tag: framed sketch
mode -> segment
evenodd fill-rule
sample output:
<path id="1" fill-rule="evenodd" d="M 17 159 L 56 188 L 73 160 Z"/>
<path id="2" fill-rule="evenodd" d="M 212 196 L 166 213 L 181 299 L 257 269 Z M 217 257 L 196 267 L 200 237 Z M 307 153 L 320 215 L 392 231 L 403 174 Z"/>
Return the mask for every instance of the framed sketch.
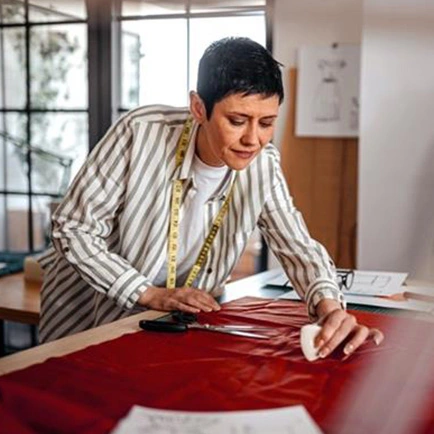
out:
<path id="1" fill-rule="evenodd" d="M 347 44 L 335 44 L 327 46 L 302 47 L 298 53 L 298 70 L 296 108 L 296 136 L 307 137 L 357 137 L 359 129 L 359 96 L 360 74 L 360 46 Z"/>

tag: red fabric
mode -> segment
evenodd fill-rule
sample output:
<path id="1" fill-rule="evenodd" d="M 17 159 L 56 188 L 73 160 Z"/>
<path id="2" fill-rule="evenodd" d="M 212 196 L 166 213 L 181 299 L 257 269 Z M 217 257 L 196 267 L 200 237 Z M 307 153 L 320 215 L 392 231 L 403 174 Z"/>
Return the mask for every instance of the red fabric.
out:
<path id="1" fill-rule="evenodd" d="M 134 404 L 164 409 L 202 411 L 240 410 L 270 408 L 302 404 L 321 427 L 327 432 L 342 432 L 342 412 L 347 415 L 346 422 L 364 428 L 364 408 L 351 409 L 351 391 L 367 378 L 366 369 L 376 363 L 381 365 L 392 357 L 408 354 L 410 367 L 415 364 L 414 345 L 425 338 L 420 329 L 433 336 L 433 326 L 426 323 L 383 315 L 353 312 L 361 322 L 386 332 L 386 342 L 380 347 L 367 343 L 354 355 L 344 361 L 340 352 L 329 358 L 310 363 L 303 358 L 299 343 L 299 328 L 308 321 L 303 304 L 288 301 L 245 298 L 224 305 L 221 312 L 201 315 L 200 322 L 268 325 L 273 327 L 270 340 L 257 340 L 215 333 L 197 331 L 175 334 L 140 331 L 63 357 L 50 359 L 46 362 L 0 377 L 0 433 L 54 432 L 59 433 L 101 433 L 110 431 Z M 417 414 L 418 432 L 432 432 L 434 425 L 434 405 Z M 432 404 L 434 396 L 431 383 L 422 385 L 416 381 L 410 385 L 410 391 L 425 388 Z M 400 381 L 387 385 L 393 393 L 403 386 Z"/>

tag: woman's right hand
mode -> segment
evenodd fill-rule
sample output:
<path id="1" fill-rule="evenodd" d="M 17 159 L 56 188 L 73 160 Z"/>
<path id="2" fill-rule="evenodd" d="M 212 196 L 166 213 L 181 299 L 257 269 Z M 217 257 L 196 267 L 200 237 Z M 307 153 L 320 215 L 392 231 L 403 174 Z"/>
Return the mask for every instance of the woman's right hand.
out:
<path id="1" fill-rule="evenodd" d="M 144 293 L 139 297 L 139 304 L 148 308 L 151 309 L 163 311 L 170 311 L 177 310 L 192 313 L 197 313 L 201 311 L 208 312 L 220 310 L 220 306 L 212 296 L 205 291 L 193 288 L 179 288 L 173 289 L 154 287 L 148 287 Z"/>

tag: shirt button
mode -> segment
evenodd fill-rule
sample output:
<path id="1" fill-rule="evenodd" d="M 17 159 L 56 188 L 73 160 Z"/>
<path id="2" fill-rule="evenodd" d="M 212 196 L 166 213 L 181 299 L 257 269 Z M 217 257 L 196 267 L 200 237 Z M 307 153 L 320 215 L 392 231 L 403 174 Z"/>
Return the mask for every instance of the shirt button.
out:
<path id="1" fill-rule="evenodd" d="M 213 270 L 211 269 L 213 268 L 208 268 L 207 271 L 208 274 L 211 274 Z"/>

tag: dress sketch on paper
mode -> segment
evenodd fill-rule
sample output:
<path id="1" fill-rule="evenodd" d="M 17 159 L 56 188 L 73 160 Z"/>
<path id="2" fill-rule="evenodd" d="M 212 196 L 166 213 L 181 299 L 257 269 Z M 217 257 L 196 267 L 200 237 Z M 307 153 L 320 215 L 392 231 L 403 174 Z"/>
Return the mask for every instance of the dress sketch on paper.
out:
<path id="1" fill-rule="evenodd" d="M 312 107 L 314 121 L 321 122 L 339 121 L 341 118 L 341 85 L 339 79 L 339 73 L 341 69 L 345 68 L 346 64 L 345 59 L 320 59 L 317 65 L 322 77 L 320 82 L 317 87 Z"/>
<path id="2" fill-rule="evenodd" d="M 386 275 L 378 275 L 374 273 L 370 274 L 366 273 L 364 274 L 358 274 L 356 278 L 354 283 L 362 286 L 369 287 L 375 287 L 381 289 L 387 287 L 391 282 L 391 277 Z"/>
<path id="3" fill-rule="evenodd" d="M 335 43 L 327 46 L 315 46 L 301 47 L 298 52 L 297 89 L 295 106 L 296 112 L 296 126 L 295 130 L 296 136 L 307 137 L 357 137 L 359 128 L 360 49 L 358 45 Z"/>

